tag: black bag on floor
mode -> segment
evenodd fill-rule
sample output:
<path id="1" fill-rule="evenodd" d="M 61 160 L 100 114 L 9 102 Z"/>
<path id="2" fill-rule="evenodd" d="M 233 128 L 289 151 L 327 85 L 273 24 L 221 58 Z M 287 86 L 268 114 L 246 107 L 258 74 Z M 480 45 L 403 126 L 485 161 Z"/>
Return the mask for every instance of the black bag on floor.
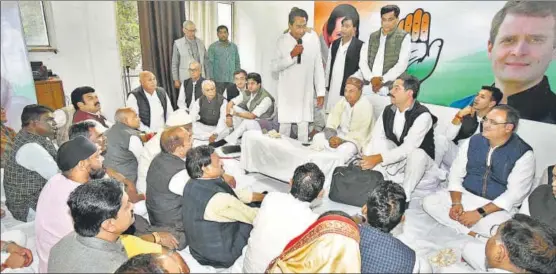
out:
<path id="1" fill-rule="evenodd" d="M 336 167 L 333 173 L 329 195 L 330 200 L 337 202 L 359 207 L 362 207 L 367 201 L 369 193 L 379 184 L 377 183 L 384 181 L 384 177 L 380 172 L 372 170 L 362 170 L 360 166 L 352 162 L 347 166 Z"/>

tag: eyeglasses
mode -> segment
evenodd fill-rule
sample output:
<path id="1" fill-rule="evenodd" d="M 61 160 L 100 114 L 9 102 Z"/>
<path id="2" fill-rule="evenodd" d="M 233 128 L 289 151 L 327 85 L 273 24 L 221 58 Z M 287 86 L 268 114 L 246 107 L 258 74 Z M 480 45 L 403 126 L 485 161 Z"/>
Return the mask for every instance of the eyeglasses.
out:
<path id="1" fill-rule="evenodd" d="M 486 116 L 482 118 L 483 125 L 484 124 L 488 123 L 495 126 L 499 125 L 508 124 L 512 124 L 514 123 L 506 122 L 498 122 L 494 120 L 490 119 L 489 120 Z"/>
<path id="2" fill-rule="evenodd" d="M 191 32 L 195 32 L 198 30 L 194 29 L 186 29 L 186 31 Z"/>
<path id="3" fill-rule="evenodd" d="M 490 230 L 490 236 L 493 237 L 496 235 L 500 226 L 499 224 L 495 224 L 497 225 L 493 225 Z"/>

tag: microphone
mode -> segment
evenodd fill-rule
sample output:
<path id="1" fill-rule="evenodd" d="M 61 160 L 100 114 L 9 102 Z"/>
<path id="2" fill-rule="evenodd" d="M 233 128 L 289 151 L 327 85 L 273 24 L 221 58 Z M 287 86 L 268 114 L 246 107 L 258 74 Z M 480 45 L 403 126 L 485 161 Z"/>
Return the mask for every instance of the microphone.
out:
<path id="1" fill-rule="evenodd" d="M 301 62 L 301 52 L 297 57 L 297 64 L 300 64 Z M 303 43 L 301 38 L 299 39 L 297 39 L 297 44 L 300 45 Z"/>

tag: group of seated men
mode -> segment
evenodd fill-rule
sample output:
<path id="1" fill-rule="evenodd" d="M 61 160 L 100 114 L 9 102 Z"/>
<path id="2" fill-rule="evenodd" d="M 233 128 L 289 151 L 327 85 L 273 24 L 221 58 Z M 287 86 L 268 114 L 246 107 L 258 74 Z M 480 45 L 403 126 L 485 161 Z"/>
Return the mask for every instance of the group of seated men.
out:
<path id="1" fill-rule="evenodd" d="M 236 177 L 226 174 L 215 148 L 227 145 L 239 145 L 243 133 L 249 130 L 277 130 L 275 99 L 263 86 L 260 74 L 234 71 L 234 84 L 220 93 L 215 82 L 201 77 L 202 65 L 196 60 L 189 64 L 190 78 L 185 80 L 174 105 L 165 89 L 158 87 L 155 75 L 147 71 L 140 73 L 140 85 L 127 96 L 126 108 L 117 109 L 113 122 L 101 115 L 101 105 L 93 87 L 79 87 L 72 92 L 73 117 L 37 104 L 26 106 L 21 115 L 22 129 L 17 133 L 4 126 L 5 115 L 2 111 L 2 162 L 7 208 L 16 220 L 34 223 L 40 272 L 108 272 L 129 273 L 161 270 L 184 273 L 190 270 L 181 256 L 173 251 L 187 248 L 198 264 L 220 268 L 231 268 L 240 259 L 243 272 L 431 272 L 429 263 L 408 246 L 389 233 L 404 220 L 404 212 L 412 200 L 422 199 L 422 209 L 439 223 L 471 238 L 463 251 L 463 258 L 475 271 L 552 273 L 556 267 L 556 214 L 556 187 L 553 167 L 548 168 L 538 187 L 535 181 L 535 157 L 532 147 L 516 134 L 521 114 L 504 103 L 503 94 L 496 86 L 482 86 L 472 104 L 462 109 L 453 117 L 446 132 L 435 132 L 436 117 L 418 99 L 420 80 L 404 73 L 393 78 L 387 89 L 391 102 L 377 119 L 373 118 L 372 104 L 362 93 L 364 81 L 349 75 L 340 81 L 343 92 L 330 109 L 325 129 L 313 137 L 313 146 L 338 154 L 345 163 L 360 156 L 360 169 L 379 171 L 385 179 L 370 194 L 359 218 L 333 211 L 319 215 L 313 212 L 312 202 L 324 195 L 324 173 L 312 163 L 299 166 L 294 172 L 289 193 L 259 193 L 236 187 Z M 2 236 L 2 271 L 29 266 L 34 257 L 14 235 Z M 379 76 L 378 83 L 370 79 L 374 92 L 387 88 Z"/>
<path id="2" fill-rule="evenodd" d="M 349 228 L 352 221 L 332 213 L 320 217 L 312 212 L 310 205 L 323 191 L 324 175 L 315 164 L 306 164 L 295 170 L 289 194 L 272 193 L 267 195 L 235 188 L 235 178 L 224 173 L 221 160 L 212 146 L 193 146 L 201 106 L 218 97 L 210 80 L 205 82 L 198 112 L 179 110 L 170 114 L 165 128 L 153 137 L 140 133 L 141 117 L 129 107 L 116 111 L 115 122 L 107 130 L 97 115 L 75 123 L 69 129 L 68 140 L 59 146 L 53 142 L 57 128 L 52 110 L 40 105 L 28 105 L 22 112 L 22 128 L 7 151 L 5 173 L 6 205 L 15 218 L 22 221 L 34 220 L 40 272 L 79 272 L 93 269 L 104 272 L 113 272 L 128 259 L 138 254 L 168 253 L 177 268 L 188 268 L 180 256 L 167 250 L 188 248 L 199 264 L 222 268 L 230 267 L 244 254 L 244 272 L 284 272 L 310 259 L 332 272 L 402 271 L 429 272 L 427 261 L 417 257 L 414 251 L 388 233 L 400 223 L 408 201 L 423 195 L 423 210 L 442 224 L 484 243 L 491 236 L 500 238 L 499 234 L 523 233 L 535 238 L 516 248 L 532 257 L 523 261 L 512 260 L 511 239 L 488 240 L 486 257 L 493 262 L 489 267 L 512 271 L 541 271 L 556 264 L 554 253 L 537 253 L 535 244 L 541 244 L 546 248 L 554 248 L 554 205 L 555 189 L 543 184 L 532 191 L 535 166 L 532 148 L 515 133 L 519 120 L 519 113 L 507 105 L 497 105 L 501 91 L 491 87 L 483 87 L 471 107 L 461 110 L 453 119 L 449 131 L 458 132 L 444 147 L 443 154 L 436 151 L 439 142 L 433 131 L 434 116 L 415 99 L 420 87 L 419 81 L 411 76 L 402 76 L 395 81 L 391 93 L 392 104 L 386 107 L 374 125 L 370 114 L 360 117 L 360 106 L 371 106 L 367 99 L 361 96 L 362 81 L 356 78 L 348 78 L 344 97 L 330 114 L 324 132 L 316 135 L 314 142 L 321 142 L 327 149 L 345 154 L 345 161 L 363 150 L 360 168 L 380 171 L 386 180 L 373 191 L 363 209 L 366 221 L 355 230 L 356 236 L 341 239 L 345 252 L 332 255 L 345 264 L 331 265 L 321 257 L 315 256 L 316 249 L 299 250 L 300 245 L 318 245 L 316 241 L 307 243 L 298 237 L 329 237 L 332 232 L 310 233 L 312 229 L 340 221 Z M 239 108 L 245 101 L 239 95 L 224 106 L 226 110 L 235 108 L 246 116 L 235 117 L 257 123 L 257 115 Z M 441 189 L 442 164 L 453 147 L 459 150 L 449 167 L 448 189 Z M 78 114 L 84 104 L 100 105 L 93 91 L 77 97 Z M 252 73 L 246 90 L 261 92 L 247 98 L 257 101 L 257 95 L 266 93 Z M 139 194 L 138 175 L 141 164 L 148 166 L 144 193 Z M 496 248 L 506 251 L 506 261 L 487 252 Z M 146 213 L 137 214 L 138 204 L 145 199 Z M 390 246 L 391 256 L 385 256 L 380 246 Z M 523 202 L 522 211 L 532 217 L 515 215 Z M 349 254 L 358 254 L 360 261 L 354 264 Z M 351 253 L 347 249 L 354 240 L 356 244 Z M 535 260 L 544 260 L 549 263 L 537 265 Z M 500 226 L 494 235 L 491 228 Z M 397 258 L 394 264 L 386 258 Z M 331 246 L 318 246 L 319 251 Z M 383 241 L 384 245 L 370 244 Z"/>

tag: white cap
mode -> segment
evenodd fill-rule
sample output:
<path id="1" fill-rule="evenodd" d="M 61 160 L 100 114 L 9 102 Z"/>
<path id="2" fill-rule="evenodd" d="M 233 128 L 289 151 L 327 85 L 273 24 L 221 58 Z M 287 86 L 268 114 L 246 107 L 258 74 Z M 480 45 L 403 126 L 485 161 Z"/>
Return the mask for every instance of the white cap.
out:
<path id="1" fill-rule="evenodd" d="M 166 126 L 179 126 L 188 124 L 192 123 L 192 120 L 189 113 L 184 109 L 178 109 L 170 114 L 166 122 Z"/>
<path id="2" fill-rule="evenodd" d="M 94 122 L 93 123 L 95 124 L 95 128 L 100 134 L 104 134 L 104 132 L 109 128 L 104 127 L 101 123 L 93 119 L 88 119 L 84 121 Z"/>

